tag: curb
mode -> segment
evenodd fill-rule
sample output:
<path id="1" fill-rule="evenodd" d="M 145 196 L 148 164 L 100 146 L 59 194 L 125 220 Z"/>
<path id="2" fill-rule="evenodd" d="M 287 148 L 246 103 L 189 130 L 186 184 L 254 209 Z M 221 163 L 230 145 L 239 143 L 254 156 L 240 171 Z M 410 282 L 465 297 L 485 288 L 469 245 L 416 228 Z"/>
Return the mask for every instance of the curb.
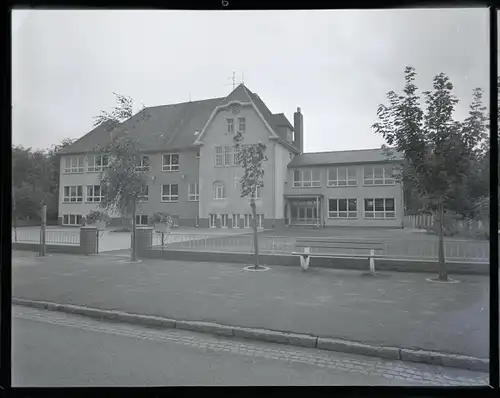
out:
<path id="1" fill-rule="evenodd" d="M 169 329 L 173 328 L 225 336 L 232 336 L 246 339 L 278 343 L 301 347 L 314 348 L 325 350 L 397 360 L 429 364 L 484 372 L 489 370 L 489 360 L 465 355 L 396 347 L 374 345 L 340 339 L 320 337 L 304 334 L 292 333 L 263 329 L 224 325 L 211 322 L 176 320 L 155 316 L 133 314 L 121 311 L 109 310 L 104 310 L 69 304 L 59 304 L 50 302 L 21 299 L 12 297 L 12 305 L 16 305 L 51 311 L 56 311 L 103 320 Z"/>

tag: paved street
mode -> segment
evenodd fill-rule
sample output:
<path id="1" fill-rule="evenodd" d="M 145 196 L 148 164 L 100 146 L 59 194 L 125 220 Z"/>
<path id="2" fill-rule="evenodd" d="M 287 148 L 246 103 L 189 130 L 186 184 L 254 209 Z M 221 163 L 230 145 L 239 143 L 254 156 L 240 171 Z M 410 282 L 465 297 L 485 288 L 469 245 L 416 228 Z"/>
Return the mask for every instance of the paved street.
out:
<path id="1" fill-rule="evenodd" d="M 425 279 L 434 275 L 404 273 L 385 273 L 385 278 L 364 277 L 357 271 L 318 269 L 312 268 L 305 274 L 299 268 L 274 266 L 267 272 L 246 272 L 240 264 L 145 260 L 141 263 L 131 263 L 124 257 L 55 255 L 37 259 L 33 253 L 13 252 L 13 297 L 40 300 L 149 315 L 156 315 L 182 320 L 205 320 L 231 325 L 263 328 L 354 340 L 373 344 L 426 349 L 488 358 L 489 305 L 488 276 L 460 275 L 458 284 L 443 284 L 429 282 Z"/>
<path id="2" fill-rule="evenodd" d="M 427 365 L 382 360 L 366 357 L 272 344 L 229 339 L 182 331 L 162 331 L 120 324 L 101 322 L 87 318 L 14 306 L 13 310 L 12 357 L 12 381 L 14 387 L 57 386 L 148 386 L 171 385 L 419 385 L 456 385 L 487 384 L 488 376 L 484 373 Z"/>

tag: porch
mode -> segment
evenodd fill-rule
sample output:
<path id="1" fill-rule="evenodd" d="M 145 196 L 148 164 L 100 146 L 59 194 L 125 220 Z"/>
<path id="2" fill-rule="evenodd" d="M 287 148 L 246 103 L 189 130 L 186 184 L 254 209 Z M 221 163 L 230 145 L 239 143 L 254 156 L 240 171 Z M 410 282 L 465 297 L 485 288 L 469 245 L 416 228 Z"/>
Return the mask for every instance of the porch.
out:
<path id="1" fill-rule="evenodd" d="M 324 201 L 323 194 L 314 195 L 308 194 L 306 195 L 285 195 L 285 217 L 286 225 L 291 226 L 308 226 L 323 227 L 324 211 Z"/>

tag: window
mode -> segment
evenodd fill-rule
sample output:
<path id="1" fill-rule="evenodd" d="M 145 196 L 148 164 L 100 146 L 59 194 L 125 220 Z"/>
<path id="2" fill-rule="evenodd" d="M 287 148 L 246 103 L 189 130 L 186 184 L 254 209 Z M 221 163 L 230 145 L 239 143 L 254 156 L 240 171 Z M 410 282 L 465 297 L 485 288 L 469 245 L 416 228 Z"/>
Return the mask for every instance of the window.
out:
<path id="1" fill-rule="evenodd" d="M 190 201 L 199 201 L 199 184 L 197 183 L 191 183 L 189 184 L 188 199 Z"/>
<path id="2" fill-rule="evenodd" d="M 66 214 L 64 215 L 63 216 L 63 225 L 81 225 L 82 223 L 82 216 L 78 214 Z"/>
<path id="3" fill-rule="evenodd" d="M 240 148 L 235 146 L 233 148 L 233 165 L 237 165 L 239 164 L 238 157 L 240 152 Z"/>
<path id="4" fill-rule="evenodd" d="M 218 181 L 214 183 L 214 196 L 213 196 L 215 200 L 219 200 L 227 198 L 226 197 L 225 190 L 225 186 L 223 182 L 219 181 Z"/>
<path id="5" fill-rule="evenodd" d="M 139 226 L 147 226 L 148 224 L 148 216 L 146 215 L 136 215 L 136 225 Z"/>
<path id="6" fill-rule="evenodd" d="M 294 180 L 293 187 L 321 187 L 320 178 L 320 171 L 317 167 L 312 169 L 294 169 Z"/>
<path id="7" fill-rule="evenodd" d="M 222 152 L 222 148 L 221 146 L 217 146 L 216 148 L 215 146 L 215 166 L 218 167 L 223 166 L 223 159 Z"/>
<path id="8" fill-rule="evenodd" d="M 254 198 L 255 199 L 260 199 L 261 197 L 261 187 L 258 186 L 256 189 L 256 194 Z M 251 199 L 251 195 L 250 196 L 249 194 L 248 199 Z"/>
<path id="9" fill-rule="evenodd" d="M 395 203 L 394 198 L 377 198 L 373 199 L 364 199 L 365 213 L 365 218 L 386 219 L 391 218 L 395 218 Z"/>
<path id="10" fill-rule="evenodd" d="M 228 226 L 228 214 L 221 214 L 221 227 L 223 228 L 227 228 Z"/>
<path id="11" fill-rule="evenodd" d="M 245 118 L 241 117 L 239 118 L 238 119 L 238 131 L 244 133 L 246 130 L 246 122 Z"/>
<path id="12" fill-rule="evenodd" d="M 136 168 L 137 171 L 149 171 L 150 169 L 150 165 L 149 156 L 147 155 L 143 155 L 142 157 L 141 155 L 140 163 Z"/>
<path id="13" fill-rule="evenodd" d="M 244 228 L 251 228 L 251 226 L 252 214 L 244 214 Z"/>
<path id="14" fill-rule="evenodd" d="M 237 228 L 239 227 L 238 223 L 239 225 L 239 214 L 232 214 L 232 228 Z"/>
<path id="15" fill-rule="evenodd" d="M 356 168 L 352 167 L 337 167 L 333 168 L 328 168 L 328 180 L 327 185 L 328 187 L 345 186 L 357 186 L 357 173 Z"/>
<path id="16" fill-rule="evenodd" d="M 224 146 L 223 149 L 223 165 L 226 166 L 230 166 L 232 163 L 233 159 L 231 159 L 232 149 L 232 148 L 228 146 Z"/>
<path id="17" fill-rule="evenodd" d="M 165 184 L 167 185 L 162 185 L 162 190 L 161 201 L 164 202 L 174 202 L 178 201 L 179 196 L 178 193 L 178 184 Z"/>
<path id="18" fill-rule="evenodd" d="M 90 172 L 100 172 L 109 165 L 109 160 L 108 155 L 90 155 L 88 158 L 88 164 L 87 171 Z"/>
<path id="19" fill-rule="evenodd" d="M 212 213 L 212 214 L 209 215 L 209 227 L 211 228 L 215 228 L 216 226 L 217 215 Z"/>
<path id="20" fill-rule="evenodd" d="M 82 202 L 83 200 L 83 186 L 64 186 L 64 190 L 63 201 L 66 202 Z"/>
<path id="21" fill-rule="evenodd" d="M 395 181 L 392 170 L 392 165 L 388 166 L 368 166 L 364 167 L 364 185 L 394 185 Z"/>
<path id="22" fill-rule="evenodd" d="M 328 218 L 357 218 L 357 199 L 329 199 L 329 205 Z"/>
<path id="23" fill-rule="evenodd" d="M 162 159 L 162 171 L 179 171 L 179 154 L 163 154 Z"/>
<path id="24" fill-rule="evenodd" d="M 144 201 L 148 201 L 149 193 L 149 189 L 147 184 L 141 187 L 140 196 L 139 201 L 144 202 Z"/>
<path id="25" fill-rule="evenodd" d="M 263 228 L 263 224 L 264 216 L 263 214 L 257 214 L 257 228 Z"/>
<path id="26" fill-rule="evenodd" d="M 103 194 L 101 190 L 101 186 L 99 185 L 90 185 L 92 186 L 87 186 L 87 197 L 86 201 L 89 202 L 101 202 L 103 198 Z"/>
<path id="27" fill-rule="evenodd" d="M 234 134 L 234 120 L 233 118 L 229 118 L 228 120 L 227 118 L 227 133 L 230 134 Z"/>
<path id="28" fill-rule="evenodd" d="M 84 157 L 82 156 L 79 156 L 75 157 L 66 157 L 65 160 L 65 167 L 64 172 L 67 173 L 83 173 L 84 171 Z"/>

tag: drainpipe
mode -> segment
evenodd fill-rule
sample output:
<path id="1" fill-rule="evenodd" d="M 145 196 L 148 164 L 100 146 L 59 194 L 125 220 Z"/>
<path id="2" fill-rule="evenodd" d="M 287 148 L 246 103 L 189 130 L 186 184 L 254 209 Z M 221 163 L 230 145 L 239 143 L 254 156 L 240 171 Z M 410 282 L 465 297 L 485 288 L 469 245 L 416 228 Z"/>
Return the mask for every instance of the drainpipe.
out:
<path id="1" fill-rule="evenodd" d="M 273 178 L 272 201 L 273 205 L 273 224 L 275 228 L 276 226 L 276 142 L 273 142 L 273 152 L 274 150 L 273 157 L 273 174 L 272 172 Z"/>

